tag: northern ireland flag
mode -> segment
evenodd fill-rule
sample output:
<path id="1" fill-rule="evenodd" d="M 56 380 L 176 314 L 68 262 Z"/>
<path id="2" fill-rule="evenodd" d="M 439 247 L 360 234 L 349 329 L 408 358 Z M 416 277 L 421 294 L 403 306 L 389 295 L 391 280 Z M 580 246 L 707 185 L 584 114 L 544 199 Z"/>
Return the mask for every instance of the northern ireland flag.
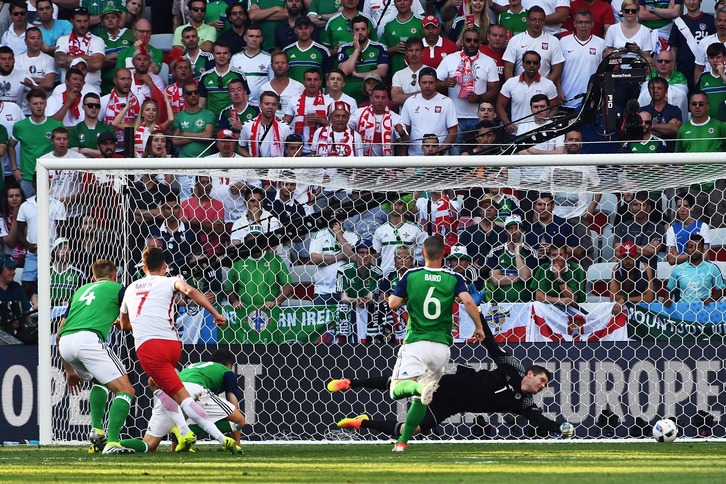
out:
<path id="1" fill-rule="evenodd" d="M 530 303 L 503 303 L 497 304 L 485 303 L 480 306 L 481 313 L 484 317 L 483 324 L 488 324 L 493 334 L 496 342 L 507 343 L 511 342 L 518 343 L 526 341 L 528 325 L 531 325 L 532 313 Z"/>
<path id="2" fill-rule="evenodd" d="M 612 312 L 613 303 L 602 303 L 590 306 L 588 311 L 581 307 L 572 307 L 556 306 L 548 303 L 534 302 L 531 309 L 532 321 L 527 333 L 527 342 L 560 342 L 565 341 L 580 342 L 603 341 L 627 341 L 627 318 L 625 311 L 613 317 Z"/>

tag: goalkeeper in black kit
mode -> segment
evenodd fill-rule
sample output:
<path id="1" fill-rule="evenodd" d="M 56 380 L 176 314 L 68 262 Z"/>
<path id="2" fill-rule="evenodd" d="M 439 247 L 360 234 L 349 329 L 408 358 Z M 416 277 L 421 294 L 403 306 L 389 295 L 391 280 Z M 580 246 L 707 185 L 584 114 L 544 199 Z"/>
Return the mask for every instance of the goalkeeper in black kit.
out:
<path id="1" fill-rule="evenodd" d="M 456 373 L 444 375 L 423 420 L 415 433 L 428 432 L 452 416 L 461 413 L 512 413 L 523 415 L 535 428 L 542 428 L 566 438 L 574 437 L 574 426 L 566 422 L 552 420 L 544 416 L 541 410 L 534 402 L 533 396 L 542 391 L 551 379 L 551 373 L 545 368 L 535 364 L 526 370 L 519 360 L 509 355 L 498 346 L 488 326 L 484 324 L 485 338 L 483 342 L 490 356 L 497 365 L 497 369 L 477 371 L 470 367 L 458 365 Z M 397 438 L 404 423 L 393 420 L 372 420 L 366 414 L 355 417 L 342 419 L 336 424 L 341 428 L 355 429 L 366 428 L 385 433 Z M 327 386 L 329 391 L 336 392 L 356 388 L 374 388 L 387 391 L 390 383 L 390 375 L 359 380 L 338 379 L 330 381 Z"/>

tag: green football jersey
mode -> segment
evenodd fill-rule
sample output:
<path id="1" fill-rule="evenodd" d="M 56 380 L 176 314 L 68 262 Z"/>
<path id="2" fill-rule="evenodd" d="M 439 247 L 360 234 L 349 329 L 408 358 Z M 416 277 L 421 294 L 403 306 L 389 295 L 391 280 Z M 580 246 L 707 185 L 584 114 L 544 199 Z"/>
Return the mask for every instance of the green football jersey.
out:
<path id="1" fill-rule="evenodd" d="M 342 4 L 341 0 L 312 0 L 309 11 L 311 13 L 322 15 L 334 13 L 338 11 Z"/>
<path id="2" fill-rule="evenodd" d="M 230 81 L 234 79 L 239 79 L 244 80 L 244 74 L 238 72 L 231 67 L 224 75 L 220 76 L 215 68 L 207 71 L 202 75 L 199 82 L 200 96 L 207 98 L 206 108 L 212 112 L 218 118 L 222 110 L 231 104 L 231 101 L 228 92 L 227 87 Z"/>
<path id="3" fill-rule="evenodd" d="M 345 17 L 341 11 L 328 21 L 321 36 L 322 43 L 327 46 L 333 51 L 337 50 L 338 46 L 345 43 L 352 43 L 353 39 L 351 20 Z M 377 32 L 372 21 L 368 18 L 369 34 L 369 40 L 377 41 Z M 361 11 L 355 16 L 360 15 L 365 17 Z"/>
<path id="4" fill-rule="evenodd" d="M 277 21 L 264 20 L 264 21 L 257 22 L 261 29 L 263 37 L 262 46 L 261 45 L 263 51 L 270 52 L 275 48 L 275 40 L 274 38 L 276 26 L 281 22 Z M 285 5 L 285 0 L 250 0 L 249 4 L 250 6 L 255 5 L 262 9 L 267 9 L 278 6 L 284 9 Z"/>
<path id="5" fill-rule="evenodd" d="M 174 130 L 178 129 L 182 133 L 199 133 L 203 131 L 207 125 L 216 126 L 217 117 L 210 111 L 203 108 L 194 113 L 189 113 L 186 109 L 181 111 L 174 116 L 173 127 Z M 196 158 L 206 151 L 211 142 L 209 141 L 193 141 L 180 147 L 179 152 L 179 157 L 184 158 Z"/>
<path id="6" fill-rule="evenodd" d="M 362 275 L 358 272 L 358 265 L 356 261 L 343 265 L 338 269 L 337 282 L 337 288 L 338 292 L 345 293 L 348 297 L 353 298 L 365 297 L 372 293 L 377 293 L 379 282 L 382 276 L 381 270 L 378 266 L 370 265 L 367 272 Z"/>
<path id="7" fill-rule="evenodd" d="M 119 315 L 124 289 L 122 285 L 116 282 L 104 280 L 87 284 L 79 288 L 73 295 L 66 320 L 62 328 L 59 332 L 60 336 L 81 331 L 92 331 L 99 335 L 104 342 L 112 325 Z"/>
<path id="8" fill-rule="evenodd" d="M 84 276 L 80 270 L 74 267 L 70 266 L 65 270 L 61 272 L 56 271 L 55 266 L 51 266 L 50 273 L 50 292 L 51 304 L 54 306 L 62 306 L 66 305 L 70 302 L 74 291 L 81 286 Z"/>
<path id="9" fill-rule="evenodd" d="M 528 10 L 524 9 L 518 13 L 514 13 L 509 10 L 499 15 L 499 24 L 505 28 L 507 32 L 507 39 L 510 39 L 512 36 L 525 31 L 528 29 L 529 25 L 527 21 Z"/>
<path id="10" fill-rule="evenodd" d="M 113 54 L 117 54 L 130 46 L 132 46 L 136 40 L 131 29 L 121 29 L 124 31 L 115 39 L 111 39 L 107 31 L 104 28 L 104 32 L 99 36 L 105 42 L 105 54 L 107 57 Z M 103 69 L 101 74 L 102 82 L 101 86 L 102 94 L 105 95 L 111 92 L 111 90 L 115 87 L 113 81 L 115 75 L 116 69 Z"/>
<path id="11" fill-rule="evenodd" d="M 660 28 L 673 22 L 674 21 L 670 19 L 660 18 L 659 19 L 650 21 L 639 21 L 639 23 L 648 28 L 652 30 L 656 30 Z M 640 4 L 646 7 L 653 6 L 657 8 L 665 9 L 669 8 L 670 2 L 669 0 L 647 0 Z"/>
<path id="12" fill-rule="evenodd" d="M 12 137 L 21 143 L 20 160 L 20 169 L 22 172 L 22 179 L 26 181 L 32 181 L 36 168 L 37 158 L 49 153 L 53 150 L 52 144 L 50 142 L 51 133 L 53 129 L 64 126 L 62 122 L 49 117 L 48 116 L 42 124 L 35 124 L 30 117 L 18 122 L 13 126 Z"/>
<path id="13" fill-rule="evenodd" d="M 248 104 L 246 108 L 241 112 L 237 111 L 237 116 L 243 126 L 247 122 L 256 118 L 259 114 L 259 109 L 255 106 Z M 230 124 L 230 116 L 235 106 L 231 105 L 221 111 L 218 120 L 218 129 L 230 129 L 236 132 L 240 132 L 232 128 Z"/>
<path id="14" fill-rule="evenodd" d="M 713 76 L 710 71 L 706 71 L 698 80 L 698 87 L 702 92 L 706 94 L 709 104 L 709 109 L 708 114 L 713 119 L 719 119 L 719 117 L 723 111 L 722 107 L 726 101 L 726 84 L 720 76 Z"/>
<path id="15" fill-rule="evenodd" d="M 106 123 L 99 121 L 94 129 L 92 129 L 87 126 L 85 122 L 82 121 L 70 129 L 69 136 L 69 146 L 72 148 L 83 148 L 98 149 L 97 137 L 104 132 L 110 132 L 115 133 L 114 129 Z"/>
<path id="16" fill-rule="evenodd" d="M 397 44 L 410 38 L 423 38 L 422 23 L 422 19 L 414 15 L 406 21 L 402 22 L 396 17 L 386 24 L 382 36 L 381 43 L 390 48 Z M 391 69 L 391 73 L 395 73 L 407 67 L 405 60 L 405 54 L 399 53 L 395 53 L 390 56 Z"/>
<path id="17" fill-rule="evenodd" d="M 280 294 L 282 286 L 292 282 L 289 270 L 283 259 L 272 253 L 266 252 L 260 259 L 256 260 L 251 257 L 235 261 L 230 269 L 225 287 L 226 292 L 234 291 L 244 306 L 244 317 L 257 308 L 261 307 L 266 301 L 272 300 Z"/>
<path id="18" fill-rule="evenodd" d="M 186 367 L 180 372 L 179 376 L 182 382 L 193 383 L 197 384 L 209 390 L 215 394 L 221 393 L 223 386 L 224 375 L 231 371 L 227 366 L 214 362 L 197 362 Z"/>
<path id="19" fill-rule="evenodd" d="M 300 49 L 296 42 L 284 48 L 289 60 L 289 69 L 288 73 L 289 77 L 302 83 L 304 80 L 304 74 L 308 69 L 313 68 L 318 69 L 321 75 L 321 79 L 324 79 L 324 74 L 331 62 L 331 57 L 327 48 L 321 44 L 313 42 L 309 48 L 305 50 Z"/>
<path id="20" fill-rule="evenodd" d="M 684 123 L 678 130 L 675 152 L 721 152 L 723 148 L 723 140 L 726 135 L 726 125 L 722 122 L 712 117 L 706 123 L 700 124 L 695 124 L 691 121 Z M 685 165 L 684 169 L 691 167 L 693 165 Z"/>
<path id="21" fill-rule="evenodd" d="M 423 267 L 409 270 L 399 282 L 393 294 L 399 297 L 407 299 L 406 305 L 409 317 L 404 343 L 409 344 L 418 341 L 431 341 L 449 345 L 453 343 L 452 329 L 453 323 L 452 306 L 457 295 L 467 291 L 463 277 L 448 269 Z"/>

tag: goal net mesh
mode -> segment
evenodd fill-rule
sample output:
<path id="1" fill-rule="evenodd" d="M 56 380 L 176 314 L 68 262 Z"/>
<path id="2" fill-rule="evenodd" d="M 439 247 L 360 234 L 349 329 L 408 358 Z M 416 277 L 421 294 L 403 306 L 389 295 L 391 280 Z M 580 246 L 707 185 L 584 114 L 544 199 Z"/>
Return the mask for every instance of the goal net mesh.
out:
<path id="1" fill-rule="evenodd" d="M 184 347 L 181 365 L 206 360 L 216 348 L 230 349 L 236 356 L 246 440 L 374 440 L 391 438 L 371 430 L 339 430 L 336 421 L 363 413 L 376 420 L 403 420 L 408 401 L 392 402 L 386 390 L 361 388 L 330 394 L 325 384 L 333 378 L 361 379 L 390 375 L 407 324 L 407 312 L 390 310 L 385 302 L 404 270 L 422 263 L 421 244 L 431 234 L 445 238 L 448 266 L 463 275 L 499 345 L 525 365 L 540 364 L 553 372 L 552 383 L 534 399 L 548 417 L 575 424 L 578 438 L 643 438 L 658 418 L 675 418 L 686 436 L 726 436 L 721 420 L 726 398 L 722 392 L 726 303 L 719 302 L 715 290 L 724 287 L 716 272 L 703 281 L 677 275 L 669 260 L 688 265 L 688 234 L 701 233 L 707 244 L 705 259 L 723 271 L 726 263 L 722 165 L 704 164 L 578 165 L 460 167 L 450 158 L 437 167 L 391 161 L 391 166 L 346 168 L 252 169 L 203 169 L 148 173 L 144 170 L 51 170 L 51 239 L 51 330 L 54 334 L 73 291 L 90 278 L 90 266 L 99 257 L 116 261 L 123 285 L 142 276 L 140 258 L 143 247 L 163 246 L 172 274 L 179 274 L 207 295 L 228 319 L 228 326 L 216 329 L 210 316 L 192 302 L 180 299 L 173 314 Z M 515 414 L 455 414 L 416 439 L 534 439 L 548 436 Z M 69 395 L 56 347 L 52 349 L 52 437 L 55 442 L 85 441 L 89 429 L 88 384 L 79 395 Z M 124 361 L 137 395 L 123 435 L 142 437 L 154 400 L 135 355 L 132 336 L 112 329 L 109 345 Z M 495 367 L 485 348 L 471 341 L 474 324 L 455 304 L 450 374 L 461 364 L 489 370 Z M 718 301 L 706 305 L 701 301 L 712 296 Z"/>

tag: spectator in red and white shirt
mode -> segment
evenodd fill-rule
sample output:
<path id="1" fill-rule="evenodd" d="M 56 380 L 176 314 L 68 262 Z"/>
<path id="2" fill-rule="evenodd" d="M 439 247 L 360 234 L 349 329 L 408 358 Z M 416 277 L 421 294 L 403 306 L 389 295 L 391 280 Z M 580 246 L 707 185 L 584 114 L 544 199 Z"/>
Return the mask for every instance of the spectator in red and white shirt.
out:
<path id="1" fill-rule="evenodd" d="M 441 36 L 441 25 L 439 19 L 433 15 L 428 15 L 422 20 L 424 39 L 424 50 L 422 58 L 422 63 L 427 66 L 437 68 L 444 57 L 449 54 L 459 50 L 458 46 L 452 41 Z"/>

